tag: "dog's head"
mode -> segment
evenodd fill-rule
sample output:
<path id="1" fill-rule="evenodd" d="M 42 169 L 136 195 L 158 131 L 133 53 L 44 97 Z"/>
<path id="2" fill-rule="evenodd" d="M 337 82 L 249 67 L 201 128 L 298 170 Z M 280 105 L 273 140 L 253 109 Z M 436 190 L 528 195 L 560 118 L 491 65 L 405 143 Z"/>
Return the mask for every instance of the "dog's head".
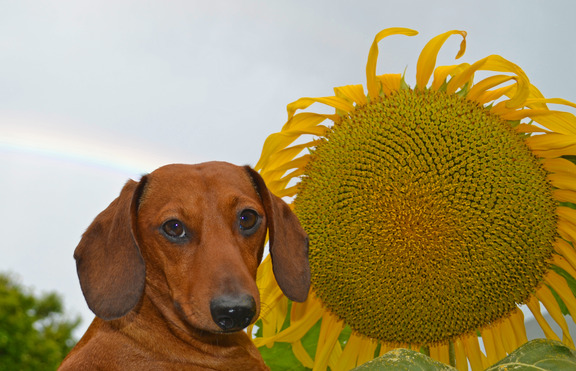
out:
<path id="1" fill-rule="evenodd" d="M 82 290 L 90 309 L 100 318 L 107 320 L 120 318 L 136 307 L 145 293 L 158 306 L 196 328 L 211 332 L 228 332 L 240 330 L 256 320 L 260 307 L 258 290 L 255 281 L 257 268 L 262 258 L 267 232 L 269 232 L 270 252 L 275 277 L 280 287 L 287 297 L 295 301 L 304 301 L 309 293 L 310 273 L 307 256 L 308 240 L 296 217 L 285 203 L 269 191 L 259 174 L 250 168 L 218 162 L 195 165 L 166 165 L 143 177 L 140 182 L 130 181 L 124 186 L 119 197 L 97 217 L 84 234 L 74 254 Z"/>

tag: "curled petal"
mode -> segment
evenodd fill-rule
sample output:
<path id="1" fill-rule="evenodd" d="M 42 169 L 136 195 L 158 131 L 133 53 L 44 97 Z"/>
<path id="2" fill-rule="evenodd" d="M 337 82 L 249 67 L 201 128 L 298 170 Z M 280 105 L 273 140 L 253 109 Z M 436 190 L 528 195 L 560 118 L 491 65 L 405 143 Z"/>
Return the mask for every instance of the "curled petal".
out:
<path id="1" fill-rule="evenodd" d="M 498 55 L 491 55 L 476 62 L 460 74 L 454 77 L 448 84 L 446 93 L 451 94 L 455 93 L 458 88 L 460 88 L 473 78 L 474 73 L 478 71 L 483 70 L 515 73 L 517 80 L 517 89 L 515 94 L 511 99 L 506 102 L 506 107 L 511 108 L 517 108 L 522 106 L 528 97 L 530 93 L 529 87 L 530 83 L 528 78 L 522 69 L 513 63 Z"/>
<path id="2" fill-rule="evenodd" d="M 460 58 L 464 53 L 466 48 L 466 38 L 467 34 L 465 31 L 453 30 L 437 36 L 430 40 L 423 49 L 420 55 L 417 63 L 416 82 L 416 88 L 421 90 L 425 89 L 434 70 L 438 53 L 445 42 L 451 35 L 459 34 L 463 37 L 458 54 L 456 55 L 456 59 Z"/>
<path id="3" fill-rule="evenodd" d="M 502 75 L 496 75 L 487 78 L 475 84 L 470 90 L 467 95 L 467 99 L 474 101 L 478 101 L 478 98 L 489 89 L 495 87 L 513 79 L 515 80 L 518 79 L 514 76 Z"/>
<path id="4" fill-rule="evenodd" d="M 376 69 L 378 54 L 379 53 L 378 46 L 379 41 L 386 37 L 399 34 L 409 36 L 413 36 L 418 34 L 418 32 L 414 30 L 406 28 L 389 28 L 379 32 L 375 37 L 369 52 L 366 70 L 368 96 L 373 99 L 379 95 L 379 91 L 378 80 L 376 76 Z"/>

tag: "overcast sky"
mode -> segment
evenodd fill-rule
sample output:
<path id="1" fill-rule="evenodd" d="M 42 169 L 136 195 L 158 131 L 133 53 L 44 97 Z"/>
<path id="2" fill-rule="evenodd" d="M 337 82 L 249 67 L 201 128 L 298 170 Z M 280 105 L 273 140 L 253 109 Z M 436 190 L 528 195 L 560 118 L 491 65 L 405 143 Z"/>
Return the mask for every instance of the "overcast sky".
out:
<path id="1" fill-rule="evenodd" d="M 431 37 L 454 28 L 468 31 L 468 51 L 459 61 L 471 63 L 490 54 L 498 54 L 520 65 L 544 95 L 576 101 L 576 21 L 576 2 L 571 0 L 395 1 L 378 0 L 266 1 L 233 0 L 227 1 L 156 1 L 0 0 L 0 271 L 16 273 L 23 284 L 35 288 L 36 292 L 55 290 L 62 294 L 69 312 L 83 315 L 82 332 L 92 319 L 80 291 L 72 255 L 83 231 L 97 214 L 117 196 L 125 181 L 167 163 L 218 160 L 255 165 L 266 137 L 280 129 L 286 119 L 286 105 L 303 96 L 331 96 L 333 86 L 364 83 L 366 58 L 375 33 L 386 27 L 408 27 L 421 31 L 418 37 L 395 36 L 380 43 L 379 73 L 401 73 L 406 69 L 408 83 L 414 84 L 415 64 L 422 47 Z M 440 53 L 439 64 L 453 64 L 460 40 L 455 35 Z"/>

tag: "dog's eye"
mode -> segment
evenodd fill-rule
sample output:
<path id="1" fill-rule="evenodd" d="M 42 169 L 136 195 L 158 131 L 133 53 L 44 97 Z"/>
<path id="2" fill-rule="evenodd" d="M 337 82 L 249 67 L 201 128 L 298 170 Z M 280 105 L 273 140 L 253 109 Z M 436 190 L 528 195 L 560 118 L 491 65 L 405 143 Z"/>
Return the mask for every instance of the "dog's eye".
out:
<path id="1" fill-rule="evenodd" d="M 165 222 L 162 226 L 162 230 L 166 236 L 172 239 L 182 239 L 186 237 L 186 229 L 183 223 L 177 219 L 173 219 Z"/>
<path id="2" fill-rule="evenodd" d="M 242 233 L 246 235 L 250 235 L 252 233 L 256 230 L 260 223 L 261 218 L 259 214 L 255 211 L 250 209 L 246 209 L 241 212 L 239 216 L 239 227 Z"/>

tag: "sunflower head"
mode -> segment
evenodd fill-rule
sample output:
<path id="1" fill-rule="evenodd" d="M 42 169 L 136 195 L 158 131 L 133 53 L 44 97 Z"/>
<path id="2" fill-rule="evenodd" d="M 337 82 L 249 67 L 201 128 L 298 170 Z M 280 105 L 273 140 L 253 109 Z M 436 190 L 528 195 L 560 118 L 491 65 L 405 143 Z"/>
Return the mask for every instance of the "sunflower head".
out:
<path id="1" fill-rule="evenodd" d="M 576 202 L 574 183 L 576 166 L 563 157 L 576 154 L 576 117 L 567 113 L 548 109 L 547 103 L 575 105 L 561 99 L 545 99 L 518 66 L 495 54 L 474 63 L 435 67 L 437 53 L 451 34 L 463 37 L 457 59 L 464 54 L 466 32 L 453 30 L 433 38 L 423 49 L 417 64 L 416 85 L 412 89 L 400 74 L 375 75 L 379 40 L 394 34 L 415 35 L 414 30 L 395 28 L 378 33 L 368 55 L 366 93 L 360 84 L 336 88 L 334 97 L 302 98 L 288 106 L 289 119 L 281 132 L 269 136 L 257 167 L 273 191 L 280 196 L 295 196 L 293 207 L 309 235 L 313 293 L 307 303 L 292 305 L 290 327 L 279 332 L 287 305 L 277 294 L 273 280 L 262 280 L 263 292 L 268 293 L 270 310 L 263 313 L 264 337 L 255 341 L 269 345 L 275 341 L 288 341 L 303 364 L 344 370 L 394 347 L 428 349 L 435 358 L 464 369 L 469 361 L 473 368 L 484 368 L 526 341 L 522 314 L 517 305 L 527 303 L 548 336 L 558 338 L 541 319 L 539 301 L 555 314 L 561 306 L 576 310 L 576 300 L 565 278 L 575 276 L 576 258 L 572 244 L 576 239 L 576 212 L 561 202 Z M 305 333 L 322 318 L 316 355 L 303 350 L 295 332 Z M 318 102 L 336 108 L 334 115 L 298 111 Z M 564 332 L 564 341 L 574 347 L 562 316 L 554 315 Z M 497 72 L 481 81 L 473 80 L 478 71 Z M 346 325 L 352 329 L 352 335 L 344 340 L 339 332 Z M 481 333 L 487 355 L 479 351 L 477 333 Z"/>
<path id="2" fill-rule="evenodd" d="M 362 335 L 393 343 L 426 344 L 444 342 L 456 335 L 473 331 L 508 314 L 527 299 L 544 276 L 556 234 L 555 202 L 545 171 L 514 129 L 484 108 L 458 96 L 436 91 L 418 91 L 404 89 L 359 108 L 336 124 L 326 135 L 326 140 L 316 147 L 303 177 L 295 203 L 295 210 L 310 236 L 311 245 L 310 256 L 315 292 L 327 307 Z"/>

